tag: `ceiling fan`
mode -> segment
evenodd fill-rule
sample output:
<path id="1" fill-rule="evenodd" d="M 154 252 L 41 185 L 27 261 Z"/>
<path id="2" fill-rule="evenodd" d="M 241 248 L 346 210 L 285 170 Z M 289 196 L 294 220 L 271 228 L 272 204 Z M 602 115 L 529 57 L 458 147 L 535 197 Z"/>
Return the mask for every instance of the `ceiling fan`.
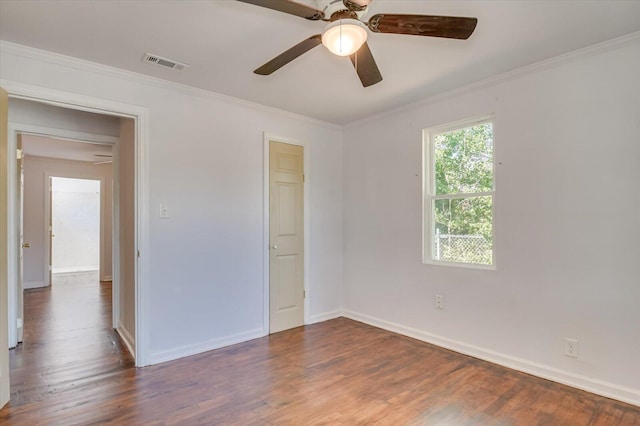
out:
<path id="1" fill-rule="evenodd" d="M 340 56 L 349 56 L 364 87 L 371 86 L 383 80 L 367 42 L 367 29 L 372 32 L 437 37 L 467 40 L 476 28 L 477 18 L 399 14 L 375 14 L 366 23 L 361 20 L 366 14 L 371 0 L 316 0 L 322 10 L 289 0 L 237 0 L 244 2 L 312 20 L 329 22 L 322 34 L 313 35 L 253 71 L 257 74 L 269 75 L 318 45 L 323 44 L 333 53 Z"/>

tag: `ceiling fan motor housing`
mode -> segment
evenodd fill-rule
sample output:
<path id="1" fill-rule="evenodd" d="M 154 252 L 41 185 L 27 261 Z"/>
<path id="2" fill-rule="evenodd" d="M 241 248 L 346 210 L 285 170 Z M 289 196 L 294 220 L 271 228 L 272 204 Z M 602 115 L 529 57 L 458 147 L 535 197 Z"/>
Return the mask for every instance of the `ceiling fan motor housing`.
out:
<path id="1" fill-rule="evenodd" d="M 346 0 L 346 2 L 343 0 L 316 0 L 317 5 L 319 10 L 323 11 L 325 19 L 331 19 L 332 15 L 344 11 L 349 13 L 350 10 L 345 3 L 352 4 L 354 8 L 358 4 L 352 0 Z M 367 7 L 365 6 L 363 7 L 358 7 L 363 10 L 357 10 L 351 9 L 352 14 L 354 12 L 358 19 L 362 19 L 366 15 L 367 11 Z"/>

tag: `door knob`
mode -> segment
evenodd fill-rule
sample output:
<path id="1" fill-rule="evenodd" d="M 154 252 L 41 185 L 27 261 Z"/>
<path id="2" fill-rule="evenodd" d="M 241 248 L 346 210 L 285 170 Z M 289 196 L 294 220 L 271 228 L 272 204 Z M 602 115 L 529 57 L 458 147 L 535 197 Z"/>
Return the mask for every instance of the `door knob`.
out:
<path id="1" fill-rule="evenodd" d="M 272 247 L 273 249 L 277 249 L 279 247 L 277 245 L 273 245 Z"/>
<path id="2" fill-rule="evenodd" d="M 30 243 L 23 243 L 22 246 L 22 248 L 30 248 Z"/>

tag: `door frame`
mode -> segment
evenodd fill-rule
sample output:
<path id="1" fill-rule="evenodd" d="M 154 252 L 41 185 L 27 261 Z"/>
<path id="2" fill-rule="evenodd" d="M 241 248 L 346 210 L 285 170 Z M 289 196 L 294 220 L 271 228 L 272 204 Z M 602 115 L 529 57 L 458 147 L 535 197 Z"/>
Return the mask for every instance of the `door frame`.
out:
<path id="1" fill-rule="evenodd" d="M 304 303 L 304 324 L 309 324 L 310 298 L 313 296 L 309 290 L 310 286 L 310 263 L 311 245 L 310 230 L 311 170 L 310 166 L 311 154 L 310 143 L 279 136 L 264 131 L 263 136 L 263 316 L 263 335 L 269 335 L 270 315 L 269 303 L 270 299 L 270 269 L 269 265 L 270 255 L 269 245 L 270 241 L 270 195 L 270 141 L 279 142 L 303 147 L 303 164 L 304 174 L 303 189 L 304 253 L 303 260 L 304 264 L 303 285 L 305 294 Z"/>
<path id="2" fill-rule="evenodd" d="M 8 312 L 5 316 L 0 314 L 0 352 L 0 386 L 0 408 L 1 410 L 10 399 L 10 386 L 9 382 L 10 376 L 9 368 L 8 335 Z M 4 127 L 8 125 L 7 115 L 8 113 L 8 94 L 4 88 L 0 86 L 0 133 L 0 167 L 0 177 L 8 177 L 8 165 L 9 161 L 8 140 L 8 134 L 3 134 L 8 130 Z M 8 265 L 8 244 L 0 243 L 0 312 L 6 310 L 8 306 L 8 273 L 7 269 Z M 9 188 L 8 184 L 0 185 L 0 241 L 8 240 L 8 216 L 9 210 L 8 205 L 9 201 L 8 192 Z"/>
<path id="3" fill-rule="evenodd" d="M 147 304 L 149 289 L 149 260 L 150 256 L 149 227 L 149 159 L 148 155 L 149 137 L 149 114 L 147 108 L 93 97 L 10 81 L 1 80 L 2 87 L 9 93 L 9 99 L 20 99 L 38 102 L 69 109 L 133 119 L 135 123 L 134 149 L 135 153 L 135 180 L 134 184 L 135 236 L 134 247 L 139 254 L 135 266 L 135 330 L 136 340 L 134 357 L 136 367 L 149 366 L 148 347 Z M 9 246 L 8 261 L 17 265 L 16 234 L 8 237 Z M 16 191 L 15 172 L 15 162 L 10 161 L 7 179 L 9 190 Z M 16 210 L 16 195 L 9 194 L 7 209 L 9 213 Z M 15 152 L 16 148 L 14 137 L 8 137 L 8 153 Z M 9 219 L 9 229 L 16 227 L 15 217 Z"/>

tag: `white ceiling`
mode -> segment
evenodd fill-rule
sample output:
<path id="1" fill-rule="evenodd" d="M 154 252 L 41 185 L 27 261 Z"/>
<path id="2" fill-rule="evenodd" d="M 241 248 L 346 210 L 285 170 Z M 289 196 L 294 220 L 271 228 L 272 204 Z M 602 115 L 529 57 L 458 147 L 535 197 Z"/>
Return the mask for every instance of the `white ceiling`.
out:
<path id="1" fill-rule="evenodd" d="M 344 124 L 513 69 L 640 30 L 640 1 L 431 1 L 373 0 L 368 15 L 385 12 L 478 17 L 479 22 L 475 32 L 468 41 L 386 34 L 370 34 L 369 44 L 384 78 L 383 82 L 368 88 L 362 87 L 349 60 L 332 55 L 321 45 L 267 77 L 254 75 L 252 70 L 311 35 L 321 33 L 325 24 L 230 0 L 100 1 L 53 1 L 1 0 L 0 5 L 0 39 L 72 56 L 201 88 L 339 124 Z M 141 58 L 146 51 L 190 64 L 190 68 L 180 72 L 142 63 Z"/>
<path id="2" fill-rule="evenodd" d="M 111 145 L 90 143 L 51 138 L 43 136 L 27 134 L 22 134 L 22 146 L 25 156 L 31 156 L 70 160 L 90 162 L 94 163 L 107 161 L 111 160 L 112 150 Z"/>

